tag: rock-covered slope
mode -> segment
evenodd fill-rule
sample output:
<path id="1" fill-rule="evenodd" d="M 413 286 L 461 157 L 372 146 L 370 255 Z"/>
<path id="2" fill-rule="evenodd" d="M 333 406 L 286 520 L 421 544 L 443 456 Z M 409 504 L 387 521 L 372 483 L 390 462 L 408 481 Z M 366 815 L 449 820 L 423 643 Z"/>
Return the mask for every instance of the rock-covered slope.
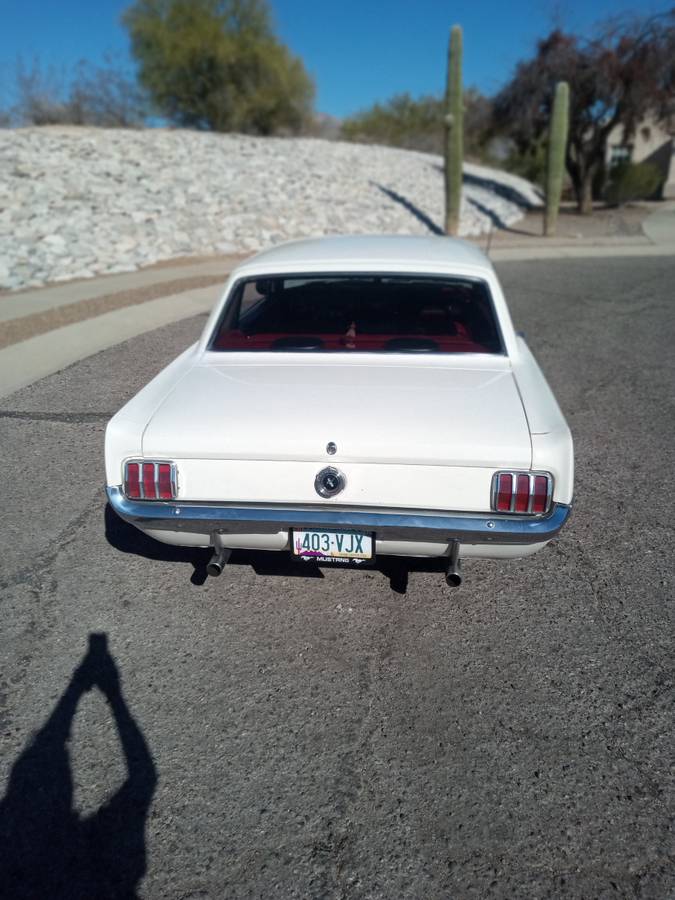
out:
<path id="1" fill-rule="evenodd" d="M 0 130 L 0 288 L 14 289 L 48 282 L 128 270 L 176 256 L 256 250 L 272 243 L 298 237 L 338 233 L 427 233 L 439 230 L 443 219 L 443 182 L 441 157 L 389 148 L 310 139 L 261 138 L 172 130 L 109 130 L 86 128 Z M 539 195 L 527 181 L 496 170 L 467 164 L 462 215 L 462 235 L 479 235 L 497 224 L 509 225 L 519 219 L 528 204 L 539 204 Z"/>

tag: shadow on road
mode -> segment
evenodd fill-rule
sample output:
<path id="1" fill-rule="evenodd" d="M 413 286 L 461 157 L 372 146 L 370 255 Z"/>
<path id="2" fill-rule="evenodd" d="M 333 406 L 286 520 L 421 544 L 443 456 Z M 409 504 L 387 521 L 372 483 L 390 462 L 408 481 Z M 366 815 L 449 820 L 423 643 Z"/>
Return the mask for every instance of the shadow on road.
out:
<path id="1" fill-rule="evenodd" d="M 115 549 L 150 559 L 171 562 L 185 562 L 194 566 L 190 581 L 196 585 L 203 585 L 207 578 L 206 565 L 211 555 L 212 550 L 197 548 L 181 548 L 156 541 L 120 518 L 108 504 L 104 513 L 106 539 Z M 251 566 L 257 575 L 299 578 L 323 578 L 323 568 L 335 569 L 337 565 L 329 563 L 322 565 L 313 561 L 309 562 L 293 560 L 288 552 L 240 551 L 233 552 L 221 578 L 225 581 L 228 566 Z M 379 556 L 376 561 L 375 569 L 389 579 L 391 590 L 401 595 L 407 592 L 409 574 L 413 571 L 444 572 L 447 560 Z"/>
<path id="2" fill-rule="evenodd" d="M 48 719 L 16 761 L 11 771 L 7 792 L 0 804 L 0 896 L 20 900 L 45 900 L 93 900 L 97 898 L 132 900 L 146 871 L 145 823 L 157 780 L 155 765 L 142 733 L 129 711 L 121 691 L 119 674 L 104 634 L 90 634 L 89 649 Z M 119 790 L 93 815 L 82 817 L 73 808 L 73 784 L 68 746 L 72 725 L 81 696 L 95 687 L 100 690 L 108 702 L 117 730 L 127 769 L 127 778 Z"/>
<path id="3" fill-rule="evenodd" d="M 207 577 L 206 565 L 210 556 L 210 551 L 199 548 L 185 548 L 164 544 L 151 538 L 119 517 L 108 503 L 104 512 L 105 536 L 111 546 L 122 552 L 141 556 L 153 560 L 175 562 L 184 562 L 192 565 L 193 571 L 190 580 L 193 585 L 203 585 Z"/>

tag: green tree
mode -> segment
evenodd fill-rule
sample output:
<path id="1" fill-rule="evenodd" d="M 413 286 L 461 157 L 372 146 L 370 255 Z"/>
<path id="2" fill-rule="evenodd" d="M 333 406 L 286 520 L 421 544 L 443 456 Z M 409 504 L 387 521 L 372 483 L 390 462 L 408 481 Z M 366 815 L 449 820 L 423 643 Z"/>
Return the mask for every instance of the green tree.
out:
<path id="1" fill-rule="evenodd" d="M 569 129 L 565 163 L 576 195 L 579 212 L 586 214 L 592 213 L 593 187 L 604 165 L 608 138 L 615 126 L 622 126 L 625 143 L 629 140 L 645 116 L 651 114 L 658 119 L 668 115 L 671 108 L 675 81 L 675 9 L 650 17 L 615 21 L 590 40 L 556 30 L 538 44 L 536 56 L 518 65 L 513 78 L 495 99 L 495 126 L 514 139 L 520 155 L 532 153 L 547 131 L 557 81 L 567 81 L 570 90 Z"/>
<path id="2" fill-rule="evenodd" d="M 178 124 L 188 127 L 262 134 L 300 131 L 311 114 L 314 92 L 314 86 L 303 65 L 274 35 L 266 0 L 137 0 L 122 16 L 130 35 L 132 51 L 139 65 L 139 79 L 159 112 Z"/>

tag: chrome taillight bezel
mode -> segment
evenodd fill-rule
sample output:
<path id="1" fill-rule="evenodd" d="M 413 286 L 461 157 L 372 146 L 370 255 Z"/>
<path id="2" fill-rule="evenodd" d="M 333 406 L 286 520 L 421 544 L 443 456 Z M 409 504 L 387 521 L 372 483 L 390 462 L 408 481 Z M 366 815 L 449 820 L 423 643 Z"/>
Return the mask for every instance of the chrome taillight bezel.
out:
<path id="1" fill-rule="evenodd" d="M 499 470 L 493 474 L 490 495 L 490 505 L 492 510 L 499 514 L 527 515 L 544 516 L 550 512 L 553 500 L 554 480 L 551 472 L 524 470 Z M 511 476 L 512 480 L 511 502 L 509 510 L 498 510 L 497 497 L 499 489 L 499 481 L 501 476 Z M 547 481 L 547 488 L 545 510 L 533 512 L 535 477 L 545 477 Z M 529 498 L 527 510 L 515 510 L 517 491 L 517 476 L 527 476 L 529 480 Z"/>
<path id="2" fill-rule="evenodd" d="M 178 476 L 175 462 L 165 459 L 145 459 L 131 458 L 123 462 L 123 480 L 122 487 L 124 494 L 128 499 L 137 500 L 149 500 L 157 502 L 169 502 L 176 499 L 178 495 Z M 171 497 L 159 497 L 159 465 L 169 465 L 170 472 Z M 139 497 L 130 496 L 128 488 L 128 467 L 134 464 L 139 466 Z M 143 466 L 153 465 L 154 469 L 155 496 L 145 496 L 143 472 Z"/>

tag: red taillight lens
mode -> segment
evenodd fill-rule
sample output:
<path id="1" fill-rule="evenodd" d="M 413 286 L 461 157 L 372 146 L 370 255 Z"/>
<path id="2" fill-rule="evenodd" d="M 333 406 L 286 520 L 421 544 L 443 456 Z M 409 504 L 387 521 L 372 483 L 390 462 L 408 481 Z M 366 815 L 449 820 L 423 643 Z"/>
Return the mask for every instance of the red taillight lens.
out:
<path id="1" fill-rule="evenodd" d="M 513 476 L 507 473 L 503 473 L 498 476 L 496 500 L 495 508 L 499 511 L 507 512 L 511 510 L 511 500 L 513 489 Z"/>
<path id="2" fill-rule="evenodd" d="M 171 475 L 171 465 L 162 463 L 160 463 L 158 467 L 158 496 L 162 499 L 173 499 L 173 491 Z"/>
<path id="3" fill-rule="evenodd" d="M 548 511 L 552 494 L 552 479 L 550 475 L 518 472 L 497 472 L 493 478 L 492 508 L 499 512 L 511 512 L 523 514 L 542 514 Z"/>
<path id="4" fill-rule="evenodd" d="M 528 475 L 522 474 L 518 474 L 516 480 L 516 495 L 514 509 L 515 512 L 524 513 L 528 512 L 530 491 L 530 479 Z"/>
<path id="5" fill-rule="evenodd" d="M 155 499 L 157 495 L 156 493 L 155 478 L 155 464 L 146 462 L 142 464 L 142 471 L 143 493 L 144 499 Z"/>
<path id="6" fill-rule="evenodd" d="M 532 513 L 545 513 L 548 504 L 549 482 L 547 476 L 537 475 L 534 479 L 534 488 L 532 506 Z"/>
<path id="7" fill-rule="evenodd" d="M 175 498 L 177 493 L 176 482 L 175 464 L 157 461 L 130 461 L 125 464 L 124 479 L 124 490 L 127 497 L 131 499 L 147 500 L 162 499 L 166 500 Z"/>
<path id="8" fill-rule="evenodd" d="M 125 492 L 127 496 L 132 499 L 139 499 L 141 495 L 139 475 L 139 463 L 128 463 L 126 467 L 125 482 Z"/>

